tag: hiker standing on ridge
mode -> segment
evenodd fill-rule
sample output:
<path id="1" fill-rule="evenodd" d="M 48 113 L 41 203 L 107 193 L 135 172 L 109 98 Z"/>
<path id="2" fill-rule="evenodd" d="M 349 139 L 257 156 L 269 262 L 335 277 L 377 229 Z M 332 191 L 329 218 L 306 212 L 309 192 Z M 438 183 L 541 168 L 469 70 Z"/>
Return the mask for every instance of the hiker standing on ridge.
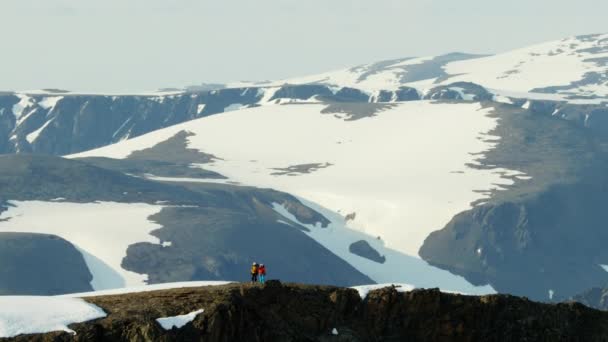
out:
<path id="1" fill-rule="evenodd" d="M 266 269 L 264 264 L 260 264 L 259 268 L 258 269 L 259 282 L 262 284 L 266 283 L 265 282 L 266 273 Z"/>
<path id="2" fill-rule="evenodd" d="M 258 276 L 259 268 L 257 263 L 255 262 L 253 262 L 251 269 L 251 282 L 254 283 L 258 281 Z"/>

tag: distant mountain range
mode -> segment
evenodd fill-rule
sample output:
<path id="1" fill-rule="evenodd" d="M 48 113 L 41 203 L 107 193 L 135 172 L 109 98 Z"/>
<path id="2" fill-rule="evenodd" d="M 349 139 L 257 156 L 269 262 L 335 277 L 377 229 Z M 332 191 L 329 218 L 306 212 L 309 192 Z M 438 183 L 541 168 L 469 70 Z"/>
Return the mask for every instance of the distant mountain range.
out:
<path id="1" fill-rule="evenodd" d="M 548 301 L 564 299 L 608 283 L 608 258 L 604 246 L 608 236 L 604 229 L 608 157 L 608 34 L 575 37 L 492 56 L 456 53 L 443 56 L 386 61 L 303 78 L 257 83 L 239 83 L 130 95 L 82 94 L 52 90 L 0 94 L 0 152 L 7 154 L 0 157 L 0 239 L 2 262 L 11 266 L 28 259 L 29 275 L 21 267 L 1 268 L 0 293 L 51 294 L 173 281 L 202 280 L 245 280 L 251 261 L 266 262 L 273 275 L 284 280 L 337 285 L 396 282 L 474 294 L 505 292 Z M 47 283 L 33 276 L 50 277 L 43 270 L 60 268 L 71 259 L 69 270 Z M 13 248 L 18 243 L 31 248 Z"/>

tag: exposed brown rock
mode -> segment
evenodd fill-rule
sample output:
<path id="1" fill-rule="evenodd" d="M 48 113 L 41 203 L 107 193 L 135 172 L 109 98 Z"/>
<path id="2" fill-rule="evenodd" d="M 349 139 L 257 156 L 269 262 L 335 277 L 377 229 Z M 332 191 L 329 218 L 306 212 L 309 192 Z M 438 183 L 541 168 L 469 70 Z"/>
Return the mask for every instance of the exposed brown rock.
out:
<path id="1" fill-rule="evenodd" d="M 233 284 L 224 286 L 166 290 L 153 292 L 90 298 L 86 300 L 103 308 L 108 314 L 107 318 L 71 326 L 77 333 L 74 337 L 63 332 L 19 337 L 13 341 L 608 341 L 608 313 L 594 310 L 579 304 L 543 304 L 512 296 L 500 295 L 477 297 L 442 293 L 437 290 L 418 290 L 400 294 L 394 287 L 373 291 L 362 301 L 355 290 L 344 288 L 290 284 L 269 281 L 265 286 L 248 284 Z M 201 309 L 206 310 L 183 328 L 166 331 L 155 322 L 156 318 L 188 313 Z M 339 335 L 331 334 L 335 327 Z"/>

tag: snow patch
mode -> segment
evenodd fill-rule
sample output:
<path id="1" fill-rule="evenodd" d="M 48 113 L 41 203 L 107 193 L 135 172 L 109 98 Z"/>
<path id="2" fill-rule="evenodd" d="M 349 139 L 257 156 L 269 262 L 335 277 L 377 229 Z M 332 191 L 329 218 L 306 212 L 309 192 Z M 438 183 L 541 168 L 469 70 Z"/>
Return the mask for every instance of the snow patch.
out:
<path id="1" fill-rule="evenodd" d="M 63 331 L 74 334 L 76 333 L 67 327 L 71 324 L 80 323 L 100 318 L 106 317 L 106 313 L 97 306 L 87 303 L 84 300 L 75 298 L 20 296 L 0 296 L 0 338 L 8 338 L 23 334 L 30 334 L 45 333 L 57 331 Z"/>
<path id="2" fill-rule="evenodd" d="M 204 110 L 206 106 L 206 104 L 199 104 L 197 107 L 197 114 L 199 114 L 200 115 Z"/>
<path id="3" fill-rule="evenodd" d="M 398 292 L 405 292 L 412 291 L 416 287 L 409 284 L 387 283 L 388 284 L 383 284 L 367 285 L 351 287 L 356 290 L 357 290 L 361 298 L 362 299 L 366 299 L 367 295 L 372 291 L 389 287 L 395 287 Z"/>
<path id="4" fill-rule="evenodd" d="M 241 109 L 245 107 L 245 105 L 238 103 L 234 103 L 236 104 L 232 104 L 224 108 L 224 112 L 236 111 Z"/>
<path id="5" fill-rule="evenodd" d="M 148 217 L 159 212 L 164 207 L 160 206 L 138 203 L 129 204 L 109 202 L 81 203 L 30 201 L 10 201 L 11 206 L 0 215 L 0 232 L 21 232 L 51 234 L 56 235 L 70 242 L 80 250 L 89 269 L 93 276 L 91 284 L 95 290 L 100 290 L 145 284 L 148 275 L 138 274 L 121 268 L 122 259 L 126 256 L 126 250 L 130 245 L 140 242 L 160 244 L 160 240 L 149 233 L 161 226 L 148 220 Z M 1 221 L 6 218 L 10 221 Z"/>
<path id="6" fill-rule="evenodd" d="M 392 282 L 397 282 L 405 288 L 416 287 L 426 288 L 439 287 L 445 291 L 454 291 L 462 293 L 483 294 L 496 293 L 491 286 L 477 287 L 472 285 L 461 277 L 431 266 L 419 258 L 407 255 L 386 247 L 381 239 L 375 238 L 360 231 L 348 228 L 344 217 L 303 199 L 299 198 L 302 203 L 321 214 L 331 222 L 327 227 L 321 227 L 320 223 L 313 225 L 300 222 L 280 204 L 273 203 L 274 210 L 289 221 L 297 223 L 309 229 L 306 234 L 358 270 L 380 284 L 381 287 L 391 286 Z M 365 240 L 372 248 L 385 257 L 385 262 L 381 264 L 351 253 L 349 249 L 351 242 Z"/>
<path id="7" fill-rule="evenodd" d="M 70 294 L 61 296 L 62 297 L 79 298 L 83 298 L 101 296 L 120 295 L 124 294 L 148 292 L 184 288 L 191 288 L 209 286 L 218 286 L 230 284 L 230 281 L 192 281 L 190 282 L 181 282 L 157 284 L 132 287 L 123 288 L 90 292 Z"/>
<path id="8" fill-rule="evenodd" d="M 508 97 L 501 95 L 494 95 L 493 97 L 493 101 L 495 102 L 507 104 L 513 104 L 513 101 Z"/>
<path id="9" fill-rule="evenodd" d="M 62 96 L 57 96 L 53 97 L 46 97 L 37 103 L 41 107 L 48 110 L 54 108 L 57 104 L 57 103 L 65 97 Z"/>
<path id="10" fill-rule="evenodd" d="M 491 115 L 493 108 L 485 108 L 479 103 L 434 103 L 430 101 L 411 101 L 397 104 L 370 118 L 348 121 L 322 113 L 328 106 L 318 104 L 272 105 L 250 108 L 195 120 L 150 133 L 133 139 L 78 155 L 123 158 L 132 152 L 153 146 L 184 130 L 194 133 L 188 139 L 188 148 L 210 152 L 223 158 L 203 167 L 228 177 L 224 182 L 232 182 L 287 192 L 307 200 L 332 218 L 333 229 L 312 229 L 311 234 L 331 250 L 376 281 L 383 283 L 398 281 L 422 287 L 435 287 L 439 285 L 447 289 L 472 293 L 493 291 L 490 287 L 476 288 L 462 278 L 430 266 L 418 257 L 418 251 L 430 233 L 442 228 L 457 214 L 471 208 L 471 203 L 488 198 L 490 190 L 513 184 L 517 175 L 526 176 L 518 171 L 466 167 L 497 145 L 495 137 L 487 135 L 499 124 Z M 320 172 L 304 173 L 294 177 L 272 175 L 273 169 L 305 164 L 321 159 L 334 165 Z M 366 240 L 388 260 L 382 265 L 348 252 L 348 242 Z M 339 211 L 357 214 L 357 221 L 345 223 L 343 218 L 334 214 Z M 241 145 L 230 141 L 247 141 Z M 383 241 L 375 240 L 382 235 Z M 339 145 L 336 141 L 348 142 Z"/>
<path id="11" fill-rule="evenodd" d="M 39 136 L 42 131 L 54 120 L 52 119 L 46 122 L 38 129 L 30 133 L 26 136 L 26 139 L 30 144 L 34 142 Z"/>
<path id="12" fill-rule="evenodd" d="M 198 315 L 204 312 L 204 309 L 202 309 L 183 315 L 161 318 L 155 320 L 166 330 L 170 330 L 174 328 L 174 327 L 178 329 L 193 321 L 196 317 Z"/>
<path id="13" fill-rule="evenodd" d="M 466 93 L 464 88 L 460 87 L 449 87 L 450 90 L 457 92 L 464 101 L 474 101 L 475 99 L 475 95 Z"/>

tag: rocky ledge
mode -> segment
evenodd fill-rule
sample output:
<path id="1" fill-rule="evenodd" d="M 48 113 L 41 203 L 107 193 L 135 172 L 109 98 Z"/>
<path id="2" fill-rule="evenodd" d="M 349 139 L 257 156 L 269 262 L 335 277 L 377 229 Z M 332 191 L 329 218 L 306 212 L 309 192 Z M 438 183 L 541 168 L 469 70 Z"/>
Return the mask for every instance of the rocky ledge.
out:
<path id="1" fill-rule="evenodd" d="M 608 314 L 574 303 L 552 305 L 533 302 L 526 299 L 504 295 L 494 295 L 481 297 L 442 293 L 436 289 L 401 292 L 393 287 L 372 291 L 362 300 L 356 290 L 336 287 L 283 284 L 277 281 L 269 281 L 265 286 L 248 284 L 233 284 L 221 286 L 175 289 L 122 295 L 85 298 L 87 301 L 100 307 L 108 314 L 105 318 L 70 326 L 75 331 L 75 335 L 62 332 L 15 337 L 11 341 L 406 341 L 608 341 Z M 201 310 L 205 310 L 183 327 L 166 330 L 157 322 L 157 318 L 187 314 Z"/>

